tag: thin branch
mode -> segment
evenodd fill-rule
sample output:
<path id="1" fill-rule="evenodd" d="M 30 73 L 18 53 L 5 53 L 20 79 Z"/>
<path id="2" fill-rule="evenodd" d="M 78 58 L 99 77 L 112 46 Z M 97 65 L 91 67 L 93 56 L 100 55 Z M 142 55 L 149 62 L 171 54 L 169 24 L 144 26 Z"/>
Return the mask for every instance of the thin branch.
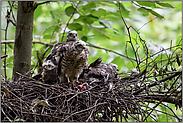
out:
<path id="1" fill-rule="evenodd" d="M 183 72 L 181 71 L 177 72 L 175 72 L 175 73 L 160 80 L 151 84 L 149 84 L 149 85 L 144 87 L 133 93 L 133 95 L 137 95 L 141 92 L 145 90 L 147 89 L 145 88 L 149 88 L 159 84 L 160 83 L 173 78 L 176 77 L 176 76 L 181 74 Z"/>
<path id="2" fill-rule="evenodd" d="M 128 56 L 126 56 L 117 52 L 115 52 L 115 51 L 104 48 L 91 44 L 87 44 L 87 46 L 93 47 L 98 49 L 102 49 L 113 53 L 126 58 L 129 59 L 134 60 L 132 61 L 137 61 L 135 59 Z M 44 42 L 34 40 L 34 41 L 31 42 L 35 44 L 36 43 L 37 43 L 52 47 L 53 47 L 54 44 L 52 44 Z M 14 40 L 6 40 L 8 41 L 3 40 L 2 39 L 1 44 L 10 43 L 14 43 Z"/>
<path id="3" fill-rule="evenodd" d="M 6 114 L 3 109 L 3 107 L 1 110 L 2 112 L 11 123 L 12 121 Z"/>
<path id="4" fill-rule="evenodd" d="M 42 34 L 48 29 L 52 27 L 58 26 L 59 25 L 63 23 L 59 23 L 48 27 L 42 31 L 40 35 L 39 40 L 40 42 Z"/>
<path id="5" fill-rule="evenodd" d="M 8 57 L 7 53 L 6 55 L 1 56 L 1 59 Z"/>
<path id="6" fill-rule="evenodd" d="M 37 6 L 48 3 L 50 3 L 52 1 L 44 1 L 46 2 L 37 3 Z M 52 3 L 53 2 L 54 2 L 53 0 Z"/>
<path id="7" fill-rule="evenodd" d="M 7 33 L 10 20 L 9 22 L 8 18 L 10 18 L 10 13 L 8 9 L 7 11 L 7 15 L 4 17 L 7 19 L 7 23 L 5 31 L 5 40 L 7 40 Z M 5 80 L 7 78 L 6 71 L 6 57 L 5 57 L 4 62 L 4 68 Z M 7 54 L 7 47 L 5 42 L 5 55 Z"/>
<path id="8" fill-rule="evenodd" d="M 15 24 L 16 26 L 16 21 L 15 17 L 13 13 L 13 10 L 12 12 L 12 16 Z M 12 1 L 12 8 L 14 5 L 15 1 Z M 9 1 L 8 0 L 9 5 L 11 5 Z"/>
<path id="9" fill-rule="evenodd" d="M 136 61 L 135 59 L 128 56 L 126 56 L 117 52 L 115 52 L 115 51 L 104 48 L 91 44 L 87 44 L 87 46 L 93 47 L 98 49 L 102 49 L 116 54 L 120 56 L 124 57 L 131 60 Z"/>
<path id="10" fill-rule="evenodd" d="M 103 102 L 105 103 L 100 103 L 91 107 L 88 108 L 74 113 L 69 116 L 62 121 L 63 123 L 65 121 L 72 116 L 76 114 L 81 113 L 83 112 L 91 109 L 101 105 L 107 104 L 107 102 Z"/>
<path id="11" fill-rule="evenodd" d="M 64 36 L 66 29 L 69 24 L 69 23 L 73 16 L 77 8 L 81 1 L 79 1 L 79 2 L 76 6 L 72 14 L 67 23 L 65 27 L 61 41 L 63 41 Z"/>
<path id="12" fill-rule="evenodd" d="M 165 102 L 179 105 L 181 106 L 182 104 L 181 103 L 182 101 L 178 99 L 178 97 L 171 96 L 167 98 L 165 98 L 161 101 Z M 153 102 L 154 100 L 158 100 L 158 101 L 164 97 L 166 95 L 162 94 L 161 95 L 159 94 L 154 94 L 156 95 L 152 94 L 154 95 L 148 94 L 150 95 L 141 95 L 139 96 L 144 96 L 145 99 L 151 99 L 147 101 L 151 102 L 153 98 Z"/>
<path id="13" fill-rule="evenodd" d="M 31 42 L 35 44 L 36 43 L 43 44 L 44 45 L 53 47 L 54 44 L 47 43 L 45 42 L 37 41 L 33 41 Z M 2 39 L 1 44 L 10 43 L 15 43 L 15 41 L 13 40 L 3 40 Z"/>
<path id="14" fill-rule="evenodd" d="M 121 11 L 120 2 L 119 3 L 119 9 L 121 17 L 122 20 L 125 25 L 126 28 L 128 33 L 129 41 L 134 52 L 137 64 L 138 71 L 139 69 L 140 71 L 139 64 L 136 52 L 135 53 L 135 49 L 132 43 L 130 31 L 129 30 L 131 26 L 129 28 L 127 25 L 125 21 Z"/>
<path id="15" fill-rule="evenodd" d="M 163 100 L 164 99 L 168 98 L 168 97 L 170 97 L 171 95 L 167 95 L 168 93 L 165 94 L 163 98 L 161 98 L 161 100 L 159 101 L 159 103 L 156 104 L 153 108 L 154 110 L 159 104 L 161 104 Z M 175 83 L 178 80 L 182 72 L 182 70 L 181 73 L 178 74 L 178 76 L 172 85 L 171 85 L 171 87 L 168 89 L 168 92 L 172 89 L 173 86 Z M 152 110 L 147 115 L 143 121 L 143 122 L 146 121 L 148 117 L 154 111 Z M 164 79 L 168 77 L 162 78 Z M 168 78 L 171 79 L 171 78 Z M 176 90 L 173 90 L 176 91 Z M 174 76 L 175 77 L 175 76 Z M 173 78 L 173 77 L 172 78 Z M 167 80 L 168 80 L 168 79 Z"/>

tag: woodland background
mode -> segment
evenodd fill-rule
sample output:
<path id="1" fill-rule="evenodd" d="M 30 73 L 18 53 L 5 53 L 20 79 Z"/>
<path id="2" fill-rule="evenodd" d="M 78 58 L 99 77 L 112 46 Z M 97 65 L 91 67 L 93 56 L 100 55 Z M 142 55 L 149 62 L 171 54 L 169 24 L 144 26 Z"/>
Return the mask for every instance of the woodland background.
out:
<path id="1" fill-rule="evenodd" d="M 69 30 L 75 30 L 78 32 L 79 38 L 88 43 L 89 45 L 89 64 L 99 57 L 102 57 L 104 63 L 113 63 L 118 65 L 119 73 L 119 77 L 127 77 L 133 72 L 139 72 L 138 67 L 136 69 L 137 63 L 132 60 L 137 58 L 142 62 L 146 56 L 143 45 L 142 45 L 140 40 L 143 39 L 149 52 L 149 60 L 156 61 L 159 66 L 164 66 L 157 61 L 165 59 L 172 54 L 179 57 L 181 64 L 174 62 L 170 65 L 177 71 L 182 71 L 182 5 L 182 1 L 165 1 L 161 2 L 139 1 L 132 1 L 120 2 L 120 8 L 119 6 L 119 2 L 113 1 L 95 1 L 91 2 L 83 1 L 63 1 L 51 2 L 47 1 L 43 2 L 39 1 L 40 5 L 35 10 L 33 24 L 33 39 L 31 61 L 32 75 L 36 75 L 41 69 L 41 64 L 44 59 L 50 52 L 53 44 L 66 40 L 66 32 Z M 2 1 L 1 8 L 1 55 L 9 54 L 7 58 L 1 60 L 1 74 L 11 81 L 13 69 L 13 60 L 14 56 L 13 51 L 14 47 L 15 31 L 16 27 L 10 22 L 7 27 L 7 21 L 5 17 L 7 14 L 7 10 L 10 10 L 10 6 L 13 3 L 11 14 L 11 20 L 16 23 L 17 9 L 18 2 L 6 1 Z M 181 109 L 177 109 L 174 104 L 166 103 L 164 104 L 167 105 L 174 111 L 168 110 L 163 106 L 157 106 L 158 110 L 172 114 L 175 112 L 177 117 L 181 117 L 182 113 Z M 170 118 L 164 113 L 159 113 L 157 116 L 157 122 L 176 122 L 178 118 Z M 178 50 L 170 49 L 174 46 L 179 46 Z M 132 43 L 129 42 L 129 32 L 130 30 L 130 35 L 132 39 Z M 168 71 L 172 72 L 172 70 L 168 65 Z M 165 51 L 162 50 L 169 48 L 171 48 Z M 148 119 L 149 121 L 153 121 L 153 119 Z M 129 28 L 124 25 L 127 24 Z M 133 119 L 128 121 L 134 121 Z M 118 10 L 120 9 L 122 13 Z M 163 52 L 156 53 L 160 51 Z"/>

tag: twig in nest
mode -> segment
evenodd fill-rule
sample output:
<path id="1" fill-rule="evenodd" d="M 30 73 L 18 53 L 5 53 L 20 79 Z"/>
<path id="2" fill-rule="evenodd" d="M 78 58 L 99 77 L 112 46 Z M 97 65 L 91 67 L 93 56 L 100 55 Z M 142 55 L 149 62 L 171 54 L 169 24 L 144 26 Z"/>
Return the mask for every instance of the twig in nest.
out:
<path id="1" fill-rule="evenodd" d="M 100 103 L 91 107 L 88 108 L 80 111 L 78 112 L 76 112 L 65 118 L 62 122 L 66 121 L 67 119 L 76 114 L 89 110 L 101 105 L 107 104 L 107 102 L 103 102 L 105 103 Z"/>

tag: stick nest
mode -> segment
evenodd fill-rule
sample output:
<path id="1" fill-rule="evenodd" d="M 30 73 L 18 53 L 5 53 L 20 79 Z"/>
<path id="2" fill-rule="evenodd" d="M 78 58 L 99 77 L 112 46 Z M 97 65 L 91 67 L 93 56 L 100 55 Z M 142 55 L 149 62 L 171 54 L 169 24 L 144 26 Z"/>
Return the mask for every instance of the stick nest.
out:
<path id="1" fill-rule="evenodd" d="M 148 121 L 147 118 L 150 117 L 155 121 L 157 121 L 156 117 L 153 112 L 160 112 L 177 119 L 181 122 L 182 121 L 173 111 L 170 107 L 166 106 L 163 102 L 173 103 L 178 107 L 182 106 L 181 101 L 182 103 L 181 91 L 177 91 L 177 89 L 173 88 L 174 84 L 176 88 L 181 88 L 181 82 L 179 82 L 182 71 L 168 74 L 162 74 L 163 78 L 156 81 L 150 81 L 151 77 L 146 77 L 147 73 L 146 69 L 139 73 L 131 73 L 131 75 L 127 77 L 119 78 L 116 67 L 113 65 L 105 63 L 100 63 L 101 59 L 96 60 L 96 61 L 89 65 L 88 69 L 84 69 L 82 74 L 79 79 L 79 83 L 67 83 L 69 82 L 61 83 L 46 83 L 40 82 L 32 78 L 22 75 L 19 80 L 15 82 L 11 82 L 3 79 L 1 89 L 1 95 L 2 117 L 1 121 L 10 121 L 39 122 L 98 122 L 115 121 L 119 122 L 122 121 L 126 121 L 126 122 L 131 120 L 140 122 L 143 121 Z M 155 108 L 159 105 L 164 106 L 169 110 L 171 110 L 174 114 L 160 111 Z M 166 86 L 169 81 L 166 80 L 174 80 L 171 86 Z M 151 103 L 156 104 L 152 109 Z M 160 88 L 159 84 L 160 85 L 164 85 L 164 88 Z"/>

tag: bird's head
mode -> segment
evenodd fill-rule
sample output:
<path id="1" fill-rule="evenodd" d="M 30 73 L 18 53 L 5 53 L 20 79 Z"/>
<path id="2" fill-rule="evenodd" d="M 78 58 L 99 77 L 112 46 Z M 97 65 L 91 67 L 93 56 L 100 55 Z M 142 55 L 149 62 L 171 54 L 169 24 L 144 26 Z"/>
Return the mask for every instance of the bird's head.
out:
<path id="1" fill-rule="evenodd" d="M 77 43 L 74 43 L 71 49 L 72 50 L 78 52 L 76 53 L 81 53 L 83 50 L 84 49 L 86 48 L 86 43 L 84 41 L 80 40 L 79 40 L 77 41 L 75 42 Z"/>
<path id="2" fill-rule="evenodd" d="M 47 70 L 51 70 L 55 68 L 55 66 L 51 60 L 46 60 L 48 61 L 44 62 L 42 66 L 43 66 L 43 71 Z"/>
<path id="3" fill-rule="evenodd" d="M 67 41 L 77 41 L 78 39 L 77 32 L 74 30 L 70 30 L 67 35 Z"/>

